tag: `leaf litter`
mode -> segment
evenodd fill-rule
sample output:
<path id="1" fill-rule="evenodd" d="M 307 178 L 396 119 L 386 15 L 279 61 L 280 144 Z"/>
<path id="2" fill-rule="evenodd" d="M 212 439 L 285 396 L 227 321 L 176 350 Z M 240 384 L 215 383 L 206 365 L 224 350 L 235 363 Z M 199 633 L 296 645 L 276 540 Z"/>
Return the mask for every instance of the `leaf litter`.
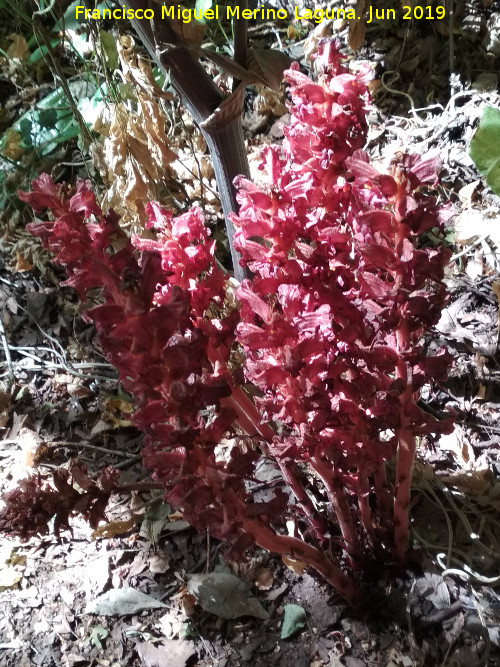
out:
<path id="1" fill-rule="evenodd" d="M 255 583 L 255 598 L 269 617 L 246 616 L 225 620 L 194 606 L 189 620 L 180 606 L 144 613 L 139 610 L 96 626 L 93 617 L 80 616 L 87 600 L 111 586 L 113 595 L 123 595 L 132 580 L 146 597 L 176 606 L 174 598 L 188 572 L 201 571 L 218 557 L 219 545 L 193 533 L 183 522 L 180 533 L 153 528 L 148 540 L 136 535 L 109 534 L 92 541 L 87 527 L 76 522 L 73 544 L 32 540 L 26 545 L 8 542 L 20 580 L 2 592 L 2 606 L 9 614 L 0 614 L 0 627 L 13 664 L 24 664 L 36 652 L 38 665 L 53 665 L 45 647 L 52 645 L 56 662 L 80 654 L 91 660 L 104 652 L 109 663 L 161 664 L 167 654 L 175 665 L 197 664 L 344 665 L 355 667 L 371 664 L 403 665 L 476 664 L 470 646 L 482 656 L 489 639 L 490 664 L 495 664 L 500 597 L 493 587 L 469 573 L 493 579 L 499 563 L 484 551 L 477 556 L 471 534 L 480 535 L 486 547 L 492 549 L 495 537 L 490 528 L 499 512 L 498 459 L 498 300 L 492 278 L 498 270 L 494 207 L 499 204 L 479 179 L 455 230 L 463 274 L 451 274 L 450 324 L 440 332 L 457 357 L 456 370 L 448 386 L 439 390 L 441 403 L 455 407 L 459 426 L 453 440 L 422 444 L 422 458 L 433 462 L 440 485 L 433 478 L 431 486 L 443 508 L 416 476 L 415 512 L 423 511 L 429 523 L 426 539 L 431 554 L 445 554 L 433 564 L 423 560 L 424 574 L 420 578 L 393 580 L 382 567 L 374 576 L 373 590 L 380 596 L 358 615 L 341 607 L 299 565 L 294 573 L 277 560 L 265 557 L 260 567 L 272 572 L 273 577 L 251 574 L 242 601 Z M 465 90 L 440 116 L 421 112 L 403 119 L 407 99 L 391 92 L 389 88 L 409 90 L 417 106 L 447 81 L 430 63 L 435 44 L 414 26 L 402 50 L 396 33 L 379 25 L 371 29 L 369 48 L 351 31 L 351 45 L 380 63 L 383 51 L 387 70 L 403 55 L 398 85 L 381 86 L 374 115 L 372 153 L 381 152 L 394 139 L 404 146 L 420 140 L 422 152 L 433 143 L 444 153 L 454 190 L 478 180 L 465 151 L 484 104 L 499 105 L 494 92 L 473 93 Z M 90 435 L 92 416 L 102 413 L 105 401 L 96 400 L 94 390 L 82 398 L 83 418 L 76 422 L 67 419 L 69 382 L 59 382 L 65 370 L 34 360 L 23 364 L 13 349 L 17 379 L 29 390 L 4 405 L 2 465 L 23 456 L 21 428 L 25 426 L 45 442 Z M 39 294 L 39 286 L 25 274 L 2 272 L 2 307 L 10 299 L 9 314 L 2 314 L 11 344 L 30 346 L 45 363 L 54 354 L 38 351 L 48 340 L 17 306 L 26 307 L 25 293 Z M 121 193 L 131 198 L 132 224 L 139 224 L 145 178 L 158 179 L 141 161 L 149 141 L 163 141 L 154 127 L 140 127 L 127 111 L 126 121 L 138 143 L 136 157 L 123 170 L 132 176 L 131 187 Z M 75 305 L 64 296 L 62 317 L 47 299 L 38 312 L 49 335 L 62 334 L 63 345 L 75 334 L 85 341 L 85 326 L 74 332 Z M 31 238 L 22 242 L 10 231 L 1 241 L 7 263 L 19 252 L 16 270 L 26 272 L 32 262 L 51 280 L 43 255 L 38 259 Z M 107 432 L 96 433 L 94 443 L 133 449 L 136 437 L 125 424 L 114 424 Z M 305 611 L 306 627 L 284 644 L 279 640 L 283 617 L 289 605 L 297 605 Z M 465 44 L 477 44 L 484 3 L 465 3 L 458 19 L 469 25 Z M 208 191 L 194 188 L 197 159 L 206 180 L 211 178 L 202 163 L 204 146 L 200 143 L 184 177 L 192 180 L 176 193 L 185 202 L 184 190 L 197 197 Z M 468 523 L 452 525 L 452 535 L 457 538 L 450 553 L 439 518 L 453 514 L 453 505 L 446 505 L 448 493 Z M 129 76 L 142 81 L 145 104 L 152 98 L 153 80 L 134 60 Z M 181 627 L 188 622 L 204 638 L 181 642 Z M 109 518 L 120 521 L 127 516 L 126 499 L 120 500 Z M 23 59 L 24 45 L 18 38 L 11 40 L 11 58 Z M 124 155 L 124 136 L 117 132 L 115 146 L 110 145 L 109 154 Z M 90 449 L 80 455 L 98 466 L 103 455 Z M 166 637 L 156 620 L 167 615 L 173 636 Z M 491 48 L 494 53 L 497 33 L 491 24 Z M 232 596 L 225 588 L 216 587 L 215 596 Z M 451 610 L 452 616 L 440 620 L 434 613 Z M 94 386 L 91 374 L 81 382 L 87 389 Z M 134 478 L 134 463 L 130 461 L 124 472 Z M 209 572 L 201 576 L 202 588 L 210 576 L 223 574 Z M 447 39 L 446 26 L 436 25 L 436 31 Z M 8 143 L 18 160 L 20 144 Z M 124 628 L 137 638 L 123 642 Z M 339 27 L 339 36 L 346 38 L 347 26 Z M 114 390 L 112 380 L 100 390 Z M 355 624 L 366 621 L 368 633 Z M 13 281 L 24 286 L 20 291 L 11 285 Z M 56 399 L 50 389 L 59 386 Z M 171 149 L 180 152 L 175 139 Z M 468 246 L 485 236 L 473 249 Z M 436 562 L 445 566 L 436 572 Z"/>

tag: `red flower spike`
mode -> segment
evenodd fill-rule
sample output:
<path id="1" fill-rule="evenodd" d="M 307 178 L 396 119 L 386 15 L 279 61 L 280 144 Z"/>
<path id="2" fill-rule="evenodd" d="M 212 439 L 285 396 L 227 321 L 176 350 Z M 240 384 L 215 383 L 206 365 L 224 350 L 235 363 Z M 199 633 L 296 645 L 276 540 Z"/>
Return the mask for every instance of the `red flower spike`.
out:
<path id="1" fill-rule="evenodd" d="M 215 264 L 213 246 L 199 210 L 195 209 L 176 219 L 155 203 L 148 207 L 151 223 L 158 231 L 158 240 L 150 241 L 134 238 L 134 244 L 143 252 L 139 260 L 130 242 L 117 254 L 109 246 L 109 236 L 120 234 L 114 214 L 103 215 L 85 184 L 79 184 L 75 194 L 62 197 L 49 178 L 45 177 L 33 184 L 33 192 L 25 197 L 35 206 L 50 206 L 55 216 L 54 221 L 30 225 L 31 229 L 66 267 L 71 283 L 83 298 L 89 288 L 101 287 L 106 302 L 86 312 L 95 325 L 102 347 L 119 371 L 123 385 L 138 397 L 134 422 L 147 433 L 143 462 L 165 486 L 166 496 L 173 503 L 182 504 L 185 517 L 202 530 L 209 524 L 212 534 L 235 541 L 241 537 L 241 522 L 234 522 L 225 505 L 226 488 L 242 498 L 243 508 L 248 494 L 243 479 L 253 477 L 253 457 L 235 448 L 228 468 L 215 460 L 214 450 L 224 435 L 234 434 L 231 423 L 242 423 L 254 436 L 263 429 L 270 438 L 273 432 L 254 425 L 257 415 L 255 408 L 245 395 L 239 395 L 226 366 L 236 323 L 235 312 L 214 321 L 206 317 L 206 309 L 222 308 L 226 280 Z M 111 490 L 114 474 L 106 469 L 100 498 L 88 508 L 62 476 L 54 475 L 59 494 L 69 499 L 63 506 L 56 526 L 65 527 L 73 510 L 83 512 L 93 524 L 100 518 L 105 504 L 105 491 Z M 51 512 L 42 516 L 38 527 L 28 527 L 28 534 L 45 530 Z M 276 502 L 282 510 L 282 497 L 278 495 Z M 265 508 L 269 512 L 274 505 L 268 504 Z M 277 508 L 272 516 L 281 516 Z M 85 484 L 85 478 L 80 476 L 78 481 Z M 70 499 L 76 505 L 67 507 Z"/>
<path id="2" fill-rule="evenodd" d="M 441 226 L 441 210 L 417 189 L 424 184 L 436 182 L 439 163 L 437 158 L 399 155 L 391 165 L 391 174 L 380 174 L 361 150 L 365 131 L 365 84 L 343 70 L 329 45 L 319 49 L 317 64 L 321 74 L 319 84 L 313 84 L 295 68 L 285 74 L 291 86 L 291 119 L 281 155 L 274 148 L 263 150 L 272 186 L 273 205 L 253 194 L 256 187 L 244 180 L 237 181 L 240 211 L 233 219 L 236 228 L 235 241 L 244 261 L 256 275 L 251 283 L 245 283 L 237 294 L 243 304 L 236 336 L 246 352 L 246 376 L 265 394 L 257 401 L 268 420 L 278 420 L 286 426 L 285 441 L 294 440 L 294 457 L 306 458 L 320 475 L 341 527 L 347 551 L 358 561 L 363 543 L 370 542 L 380 528 L 393 522 L 387 514 L 387 496 L 381 487 L 380 466 L 399 451 L 403 470 L 413 461 L 413 452 L 406 459 L 402 454 L 422 433 L 445 428 L 415 406 L 416 390 L 433 375 L 417 340 L 437 321 L 447 293 L 441 280 L 448 253 L 442 249 L 417 249 L 419 232 Z M 401 511 L 408 490 L 399 482 L 394 512 L 401 528 L 396 536 L 396 554 L 402 559 L 406 543 L 401 536 L 408 524 Z M 355 499 L 357 494 L 373 494 L 381 500 L 377 515 L 371 516 L 370 504 Z M 336 479 L 348 481 L 349 495 L 340 492 Z M 362 490 L 351 471 L 358 469 L 364 480 Z M 265 244 L 258 246 L 251 238 L 263 234 Z M 386 439 L 387 428 L 392 429 L 397 437 Z M 449 360 L 439 364 L 440 378 Z M 329 444 L 324 434 L 332 433 Z M 400 377 L 398 387 L 392 379 Z"/>
<path id="3" fill-rule="evenodd" d="M 67 269 L 69 282 L 83 298 L 90 287 L 101 287 L 105 303 L 87 312 L 96 325 L 102 347 L 137 400 L 134 423 L 146 433 L 143 461 L 165 488 L 165 496 L 197 528 L 232 543 L 232 555 L 238 555 L 252 543 L 303 561 L 325 577 L 352 604 L 359 598 L 359 587 L 332 560 L 340 551 L 356 569 L 376 552 L 385 556 L 392 543 L 396 557 L 402 561 L 407 551 L 410 482 L 417 435 L 447 431 L 450 422 L 439 423 L 417 406 L 418 390 L 433 378 L 444 379 L 451 359 L 444 351 L 428 359 L 419 340 L 436 323 L 447 296 L 442 279 L 449 254 L 441 248 L 420 248 L 418 235 L 430 229 L 439 231 L 447 214 L 420 187 L 437 182 L 438 158 L 397 154 L 387 175 L 376 170 L 365 151 L 368 68 L 355 75 L 344 68 L 336 44 L 323 42 L 314 61 L 319 81 L 313 82 L 294 65 L 286 73 L 292 101 L 283 147 L 263 148 L 261 169 L 268 173 L 269 187 L 261 188 L 241 176 L 235 182 L 240 210 L 233 218 L 236 245 L 254 277 L 239 287 L 240 310 L 224 316 L 225 277 L 215 264 L 213 243 L 197 207 L 175 219 L 157 203 L 148 204 L 149 227 L 157 231 L 155 240 L 135 237 L 116 253 L 109 248 L 112 235 L 121 235 L 114 214 L 103 215 L 87 185 L 80 183 L 75 194 L 64 193 L 45 175 L 34 183 L 32 193 L 21 195 L 37 209 L 50 207 L 56 220 L 29 226 Z M 260 499 L 254 491 L 262 459 L 269 459 L 286 486 Z M 237 436 L 238 444 L 225 459 L 217 455 L 217 446 L 223 436 Z M 397 456 L 396 491 L 386 483 L 385 462 Z M 291 516 L 304 539 L 282 535 L 287 517 Z M 62 495 L 69 498 L 74 490 L 64 476 L 56 479 Z M 102 476 L 101 493 L 113 489 L 113 472 Z M 235 363 L 243 355 L 247 387 Z M 98 503 L 92 513 L 84 508 L 93 522 L 103 509 Z M 58 523 L 65 526 L 69 515 L 62 514 Z"/>
<path id="4" fill-rule="evenodd" d="M 54 519 L 54 531 L 57 537 L 62 529 L 70 529 L 69 520 L 70 516 L 80 514 L 87 520 L 92 528 L 96 528 L 101 520 L 105 519 L 104 511 L 110 496 L 117 489 L 120 472 L 108 466 L 102 471 L 97 483 L 88 477 L 86 467 L 73 462 L 69 471 L 63 468 L 53 471 L 53 487 L 43 480 L 40 474 L 30 476 L 20 482 L 19 487 L 3 495 L 5 506 L 0 512 L 0 531 L 19 535 L 24 541 L 38 534 L 44 535 L 49 532 L 48 523 Z M 83 490 L 75 490 L 75 483 Z"/>

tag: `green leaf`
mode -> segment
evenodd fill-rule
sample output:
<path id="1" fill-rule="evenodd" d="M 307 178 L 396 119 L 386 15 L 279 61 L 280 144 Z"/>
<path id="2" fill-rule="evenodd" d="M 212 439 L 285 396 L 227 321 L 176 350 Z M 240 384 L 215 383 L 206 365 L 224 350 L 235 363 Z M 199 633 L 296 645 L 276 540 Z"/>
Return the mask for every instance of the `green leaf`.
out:
<path id="1" fill-rule="evenodd" d="M 103 648 L 101 641 L 107 637 L 109 633 L 108 630 L 101 626 L 93 626 L 89 638 L 89 642 L 100 650 Z"/>
<path id="2" fill-rule="evenodd" d="M 164 84 L 165 84 L 166 76 L 164 71 L 158 67 L 153 67 L 152 71 L 153 77 L 156 82 L 159 86 L 161 88 L 163 88 Z"/>
<path id="3" fill-rule="evenodd" d="M 56 109 L 50 108 L 41 110 L 38 116 L 38 121 L 41 126 L 45 128 L 54 128 L 58 118 Z"/>
<path id="4" fill-rule="evenodd" d="M 34 50 L 31 54 L 28 61 L 30 64 L 34 64 L 41 60 L 48 52 L 48 46 L 42 45 Z M 56 38 L 49 41 L 52 48 L 57 47 L 60 43 L 60 38 Z"/>
<path id="5" fill-rule="evenodd" d="M 198 602 L 205 611 L 224 619 L 232 619 L 244 616 L 251 616 L 265 620 L 269 618 L 269 614 L 255 597 L 251 593 L 247 584 L 237 577 L 231 574 L 223 572 L 214 572 L 207 574 L 191 574 L 187 585 L 189 593 L 195 596 Z"/>
<path id="6" fill-rule="evenodd" d="M 199 637 L 199 634 L 190 621 L 182 623 L 180 632 L 179 633 L 179 639 L 194 638 Z"/>
<path id="7" fill-rule="evenodd" d="M 284 615 L 281 632 L 281 639 L 286 639 L 292 636 L 299 631 L 304 628 L 306 619 L 306 612 L 301 606 L 294 604 L 288 604 L 284 606 Z"/>
<path id="8" fill-rule="evenodd" d="M 28 111 L 11 126 L 21 134 L 25 147 L 38 149 L 42 156 L 47 155 L 55 149 L 57 145 L 79 135 L 80 129 L 74 117 L 63 90 L 59 87 L 36 104 L 35 108 Z M 96 89 L 96 85 L 82 79 L 70 81 L 69 86 L 79 109 L 88 125 L 92 125 L 105 102 L 101 91 Z"/>
<path id="9" fill-rule="evenodd" d="M 31 138 L 33 124 L 31 120 L 27 117 L 22 117 L 18 122 L 18 127 L 14 128 L 20 133 L 23 141 L 25 145 L 29 147 L 33 145 L 32 136 Z"/>
<path id="10" fill-rule="evenodd" d="M 168 518 L 171 513 L 171 509 L 170 505 L 162 500 L 159 500 L 149 507 L 142 522 L 139 534 L 153 544 L 156 544 L 159 537 L 166 524 L 168 523 Z"/>
<path id="11" fill-rule="evenodd" d="M 125 589 L 113 589 L 101 595 L 87 604 L 84 614 L 94 614 L 108 616 L 118 615 L 120 616 L 137 614 L 141 611 L 167 607 L 164 603 L 133 588 Z"/>
<path id="12" fill-rule="evenodd" d="M 117 69 L 119 64 L 119 58 L 115 38 L 110 33 L 100 29 L 99 33 L 101 46 L 105 61 L 106 67 L 113 71 Z"/>
<path id="13" fill-rule="evenodd" d="M 199 12 L 201 11 L 203 12 L 202 17 L 201 19 L 196 19 L 200 22 L 205 23 L 207 22 L 203 16 L 204 12 L 211 9 L 213 5 L 213 1 L 211 0 L 196 0 L 195 6 L 195 10 L 199 16 Z"/>
<path id="14" fill-rule="evenodd" d="M 69 6 L 66 10 L 64 14 L 64 20 L 59 20 L 56 22 L 55 29 L 60 30 L 64 29 L 69 30 L 77 30 L 82 28 L 82 19 L 76 20 L 76 8 L 79 4 L 81 6 L 85 4 L 79 0 L 74 0 Z"/>
<path id="15" fill-rule="evenodd" d="M 64 28 L 67 30 L 71 30 L 75 31 L 84 29 L 85 25 L 83 17 L 81 13 L 78 19 L 76 17 L 76 7 L 81 6 L 85 7 L 85 3 L 80 0 L 74 0 L 67 9 L 64 14 Z M 101 2 L 97 4 L 95 8 L 102 12 L 103 8 L 108 8 L 106 2 Z M 58 20 L 55 25 L 55 30 L 63 30 L 63 20 Z"/>
<path id="16" fill-rule="evenodd" d="M 478 170 L 485 178 L 487 183 L 496 194 L 500 196 L 500 111 L 492 107 L 486 107 L 483 112 L 483 116 L 470 144 L 470 155 Z"/>

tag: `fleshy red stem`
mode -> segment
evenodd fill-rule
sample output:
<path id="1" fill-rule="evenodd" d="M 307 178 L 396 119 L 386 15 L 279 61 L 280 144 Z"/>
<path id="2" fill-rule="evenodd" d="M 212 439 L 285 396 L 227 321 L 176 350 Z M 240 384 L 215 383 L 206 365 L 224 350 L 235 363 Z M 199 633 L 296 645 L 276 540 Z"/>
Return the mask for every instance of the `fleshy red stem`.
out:
<path id="1" fill-rule="evenodd" d="M 221 401 L 221 405 L 235 409 L 237 416 L 236 422 L 246 433 L 252 437 L 258 434 L 267 442 L 271 442 L 275 435 L 273 429 L 267 424 L 261 424 L 261 416 L 255 405 L 242 389 L 230 383 L 232 388 L 232 392 L 231 396 Z"/>
<path id="2" fill-rule="evenodd" d="M 350 579 L 319 550 L 293 537 L 276 534 L 257 520 L 245 517 L 241 519 L 244 531 L 251 536 L 257 545 L 271 552 L 290 556 L 305 563 L 314 569 L 328 581 L 350 605 L 354 605 L 360 600 L 361 592 L 354 582 Z"/>
<path id="3" fill-rule="evenodd" d="M 351 509 L 347 495 L 341 481 L 336 474 L 333 465 L 330 466 L 317 458 L 311 458 L 310 461 L 312 467 L 320 477 L 324 485 L 330 503 L 335 513 L 345 544 L 346 551 L 354 558 L 357 552 L 358 538 Z"/>
<path id="4" fill-rule="evenodd" d="M 400 562 L 404 562 L 407 558 L 408 553 L 409 531 L 409 514 L 411 487 L 412 471 L 416 450 L 416 439 L 409 430 L 403 428 L 398 433 L 399 441 L 396 476 L 396 483 L 394 507 L 394 522 L 395 526 L 394 545 L 394 550 L 395 558 Z"/>
<path id="5" fill-rule="evenodd" d="M 363 526 L 373 545 L 376 540 L 375 529 L 369 499 L 370 490 L 368 476 L 365 466 L 361 465 L 358 472 L 358 502 L 360 513 L 360 519 Z"/>
<path id="6" fill-rule="evenodd" d="M 409 538 L 409 514 L 412 471 L 416 450 L 416 438 L 411 431 L 407 408 L 414 400 L 412 384 L 411 369 L 401 357 L 396 370 L 396 376 L 404 385 L 405 389 L 400 396 L 399 421 L 399 428 L 396 433 L 398 444 L 394 507 L 394 553 L 396 560 L 402 563 L 407 559 Z M 402 318 L 396 332 L 397 351 L 400 356 L 411 347 L 411 336 L 407 321 Z M 396 236 L 395 242 L 396 248 L 404 237 L 404 233 L 400 231 Z M 401 280 L 403 268 L 397 271 Z"/>
<path id="7" fill-rule="evenodd" d="M 273 429 L 268 424 L 261 424 L 261 416 L 255 405 L 240 387 L 232 386 L 232 395 L 221 402 L 225 406 L 234 408 L 238 414 L 236 422 L 248 435 L 253 436 L 258 433 L 264 440 L 266 449 L 270 446 L 275 436 Z M 271 455 L 279 466 L 285 480 L 292 491 L 315 533 L 318 539 L 323 539 L 327 529 L 324 521 L 319 515 L 312 502 L 302 485 L 291 463 L 282 461 L 278 456 Z"/>

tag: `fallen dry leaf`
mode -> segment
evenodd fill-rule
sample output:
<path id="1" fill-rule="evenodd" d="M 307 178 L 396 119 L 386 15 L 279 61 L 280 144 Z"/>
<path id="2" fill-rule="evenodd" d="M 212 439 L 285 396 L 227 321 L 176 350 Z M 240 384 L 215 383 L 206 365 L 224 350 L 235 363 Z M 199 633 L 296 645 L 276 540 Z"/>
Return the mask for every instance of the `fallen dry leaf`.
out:
<path id="1" fill-rule="evenodd" d="M 272 571 L 268 568 L 260 568 L 257 572 L 255 580 L 255 586 L 260 590 L 270 590 L 273 584 L 274 578 Z"/>
<path id="2" fill-rule="evenodd" d="M 448 587 L 440 574 L 425 572 L 423 577 L 418 578 L 415 582 L 412 594 L 418 598 L 424 598 L 433 604 L 436 609 L 441 609 L 449 607 L 451 602 L 450 595 Z"/>
<path id="3" fill-rule="evenodd" d="M 456 426 L 453 432 L 449 434 L 442 435 L 439 440 L 439 448 L 453 453 L 461 468 L 470 470 L 473 469 L 476 459 L 473 448 L 469 442 L 466 433 L 458 426 Z"/>
<path id="4" fill-rule="evenodd" d="M 7 50 L 7 56 L 10 58 L 17 59 L 21 60 L 28 52 L 28 46 L 25 38 L 21 35 L 13 33 L 8 36 L 7 38 L 11 43 Z"/>
<path id="5" fill-rule="evenodd" d="M 162 574 L 168 571 L 170 564 L 170 559 L 166 555 L 162 554 L 160 555 L 156 555 L 151 557 L 149 561 L 149 570 L 153 573 Z"/>
<path id="6" fill-rule="evenodd" d="M 369 5 L 367 0 L 357 0 L 355 9 L 356 15 L 361 20 L 352 20 L 349 22 L 348 43 L 349 47 L 354 51 L 357 51 L 363 42 L 364 38 L 365 38 L 366 28 L 364 20 L 363 20 Z"/>
<path id="7" fill-rule="evenodd" d="M 21 134 L 12 128 L 7 128 L 4 133 L 3 138 L 4 139 L 3 143 L 2 154 L 9 159 L 16 161 L 23 155 L 24 149 L 21 145 L 22 138 Z"/>
<path id="8" fill-rule="evenodd" d="M 459 191 L 458 194 L 465 208 L 470 208 L 472 205 L 472 199 L 476 189 L 481 182 L 481 179 L 477 179 L 462 187 Z"/>
<path id="9" fill-rule="evenodd" d="M 191 618 L 195 614 L 196 606 L 196 598 L 192 595 L 186 592 L 185 592 L 182 597 L 181 601 L 182 609 L 186 617 Z"/>
<path id="10" fill-rule="evenodd" d="M 305 568 L 307 567 L 305 563 L 301 561 L 290 558 L 286 556 L 282 555 L 282 560 L 285 565 L 291 570 L 300 576 L 304 573 Z"/>
<path id="11" fill-rule="evenodd" d="M 16 251 L 16 263 L 14 268 L 14 272 L 32 271 L 33 265 L 20 253 Z"/>
<path id="12" fill-rule="evenodd" d="M 133 515 L 130 519 L 123 521 L 114 521 L 99 527 L 92 532 L 92 539 L 97 539 L 114 537 L 120 535 L 124 535 L 134 528 L 140 517 Z"/>
<path id="13" fill-rule="evenodd" d="M 196 574 L 190 575 L 188 583 L 188 591 L 197 598 L 198 602 L 204 610 L 225 619 L 232 619 L 244 616 L 252 616 L 262 619 L 267 619 L 269 614 L 255 597 L 251 593 L 246 583 L 232 574 L 224 572 L 214 572 L 207 574 Z"/>
<path id="14" fill-rule="evenodd" d="M 207 25 L 196 20 L 185 22 L 181 19 L 173 18 L 169 18 L 169 25 L 180 39 L 181 41 L 193 46 L 198 47 L 202 44 Z"/>
<path id="15" fill-rule="evenodd" d="M 172 640 L 163 640 L 157 645 L 147 642 L 137 642 L 136 647 L 141 663 L 145 667 L 165 667 L 166 664 L 169 667 L 185 667 L 188 663 L 193 665 L 192 660 L 196 653 L 193 643 L 182 640 Z"/>
<path id="16" fill-rule="evenodd" d="M 42 440 L 36 432 L 28 428 L 22 428 L 18 437 L 18 445 L 23 453 L 23 460 L 25 465 L 30 468 L 34 467 L 37 451 L 42 443 Z"/>
<path id="17" fill-rule="evenodd" d="M 5 543 L 0 545 L 0 592 L 7 589 L 16 587 L 22 578 L 26 563 L 26 556 L 15 553 L 16 544 L 14 543 L 5 541 Z"/>
<path id="18" fill-rule="evenodd" d="M 113 589 L 101 595 L 94 600 L 88 603 L 83 614 L 94 614 L 108 616 L 117 616 L 132 615 L 141 612 L 141 611 L 167 607 L 161 601 L 130 587 L 125 589 Z"/>
<path id="19" fill-rule="evenodd" d="M 154 96 L 164 99 L 173 99 L 172 93 L 164 92 L 155 81 L 150 63 L 139 55 L 135 48 L 135 40 L 129 35 L 120 35 L 117 44 L 122 70 L 126 79 L 140 87 L 150 96 Z"/>

